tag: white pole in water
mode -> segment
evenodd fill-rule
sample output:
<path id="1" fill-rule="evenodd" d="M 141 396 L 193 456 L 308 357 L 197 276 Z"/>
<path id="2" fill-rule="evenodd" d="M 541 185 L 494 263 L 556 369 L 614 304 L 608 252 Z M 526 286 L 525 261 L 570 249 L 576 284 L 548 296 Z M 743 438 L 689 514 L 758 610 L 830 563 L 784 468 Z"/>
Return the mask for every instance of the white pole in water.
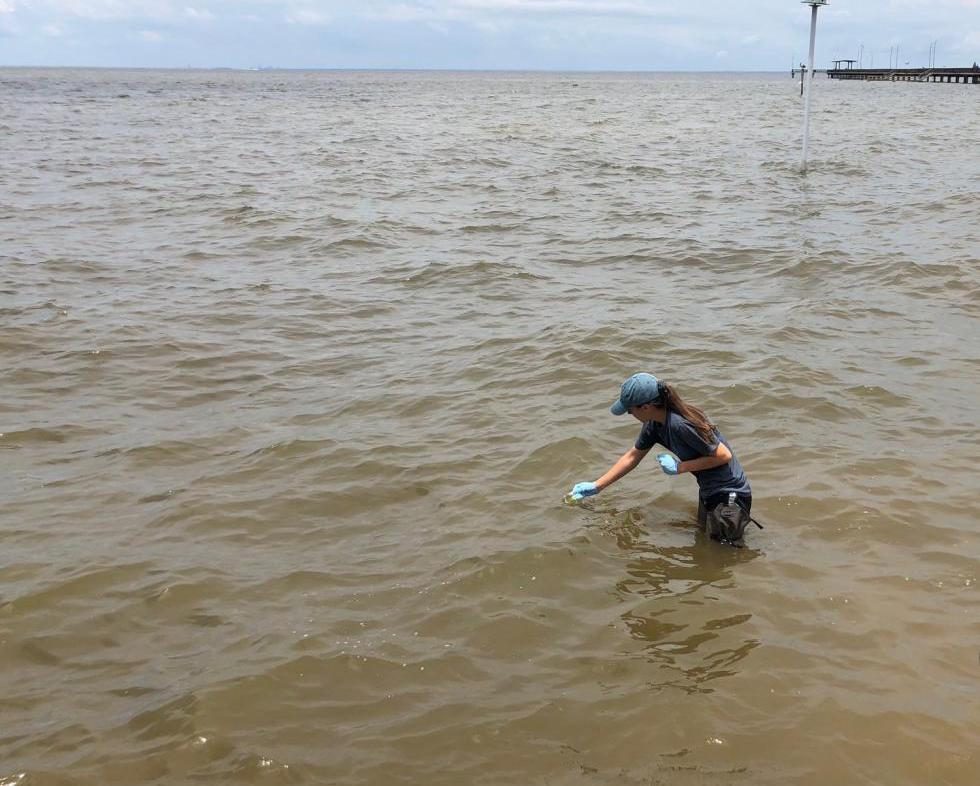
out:
<path id="1" fill-rule="evenodd" d="M 802 155 L 802 172 L 806 172 L 811 98 L 813 84 L 814 64 L 815 37 L 818 7 L 827 4 L 828 0 L 801 0 L 812 7 L 809 46 L 808 69 L 805 80 L 806 85 L 804 107 Z"/>

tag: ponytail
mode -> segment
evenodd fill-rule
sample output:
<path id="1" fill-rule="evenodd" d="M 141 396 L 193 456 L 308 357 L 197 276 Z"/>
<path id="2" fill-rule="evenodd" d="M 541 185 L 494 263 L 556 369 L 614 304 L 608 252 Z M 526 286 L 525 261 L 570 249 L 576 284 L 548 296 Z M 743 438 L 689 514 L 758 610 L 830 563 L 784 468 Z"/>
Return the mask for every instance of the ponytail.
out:
<path id="1" fill-rule="evenodd" d="M 711 444 L 714 440 L 715 425 L 711 421 L 703 410 L 696 406 L 686 403 L 669 383 L 660 382 L 661 403 L 664 408 L 677 414 L 689 422 L 706 443 Z"/>

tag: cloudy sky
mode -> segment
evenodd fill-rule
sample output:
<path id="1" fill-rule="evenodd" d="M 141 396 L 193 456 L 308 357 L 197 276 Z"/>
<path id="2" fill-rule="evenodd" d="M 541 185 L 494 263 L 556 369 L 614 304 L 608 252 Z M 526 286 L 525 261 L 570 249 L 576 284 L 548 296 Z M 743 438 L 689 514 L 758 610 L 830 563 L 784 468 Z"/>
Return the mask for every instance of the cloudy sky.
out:
<path id="1" fill-rule="evenodd" d="M 805 59 L 810 11 L 797 0 L 385 0 L 0 0 L 0 65 L 197 67 L 547 69 L 622 70 L 784 70 Z M 831 0 L 819 15 L 817 59 L 820 68 L 833 58 L 861 58 L 865 66 L 886 66 L 894 46 L 901 65 L 924 66 L 936 41 L 936 65 L 968 65 L 980 58 L 980 0 Z"/>

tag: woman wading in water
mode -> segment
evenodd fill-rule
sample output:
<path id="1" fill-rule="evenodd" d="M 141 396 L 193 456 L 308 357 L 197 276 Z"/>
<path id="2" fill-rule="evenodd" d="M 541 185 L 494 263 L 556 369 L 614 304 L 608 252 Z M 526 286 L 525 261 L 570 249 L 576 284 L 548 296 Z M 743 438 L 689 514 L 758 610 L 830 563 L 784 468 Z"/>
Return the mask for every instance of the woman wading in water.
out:
<path id="1" fill-rule="evenodd" d="M 596 495 L 634 469 L 655 445 L 660 444 L 675 455 L 661 453 L 657 457 L 663 472 L 669 476 L 689 472 L 695 475 L 699 488 L 698 522 L 713 539 L 740 547 L 744 544 L 743 533 L 750 520 L 752 498 L 750 485 L 741 466 L 724 437 L 701 409 L 685 402 L 672 386 L 647 373 L 636 373 L 622 384 L 619 398 L 610 409 L 614 415 L 630 414 L 643 424 L 633 447 L 621 456 L 609 470 L 595 481 L 576 483 L 569 496 L 576 500 Z"/>

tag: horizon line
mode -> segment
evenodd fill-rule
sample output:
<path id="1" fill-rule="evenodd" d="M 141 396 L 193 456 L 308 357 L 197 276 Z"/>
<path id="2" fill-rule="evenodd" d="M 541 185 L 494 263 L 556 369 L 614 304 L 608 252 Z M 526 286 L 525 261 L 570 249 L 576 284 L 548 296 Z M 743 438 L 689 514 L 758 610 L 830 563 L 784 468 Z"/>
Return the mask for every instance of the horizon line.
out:
<path id="1" fill-rule="evenodd" d="M 172 71 L 320 71 L 343 72 L 438 72 L 509 73 L 781 73 L 786 69 L 668 69 L 562 68 L 535 67 L 531 68 L 507 67 L 352 67 L 318 66 L 295 67 L 289 66 L 190 66 L 85 65 L 16 64 L 0 64 L 0 69 L 103 70 L 149 70 Z"/>

